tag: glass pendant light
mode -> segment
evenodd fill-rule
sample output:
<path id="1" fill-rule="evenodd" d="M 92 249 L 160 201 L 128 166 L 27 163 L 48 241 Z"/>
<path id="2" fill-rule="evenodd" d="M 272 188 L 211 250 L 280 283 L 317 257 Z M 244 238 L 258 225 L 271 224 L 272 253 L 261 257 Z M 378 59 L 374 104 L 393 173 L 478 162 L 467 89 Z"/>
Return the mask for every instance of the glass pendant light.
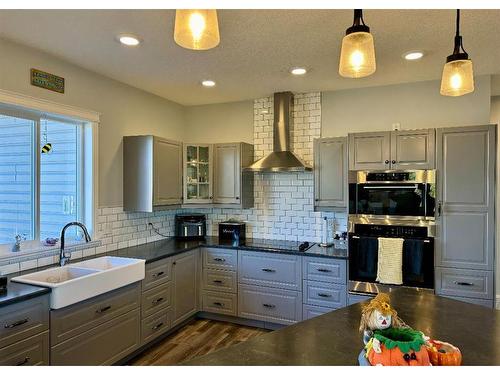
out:
<path id="1" fill-rule="evenodd" d="M 376 65 L 374 43 L 373 37 L 370 33 L 370 29 L 364 22 L 361 9 L 354 9 L 354 20 L 353 25 L 346 30 L 346 34 L 342 41 L 339 69 L 339 74 L 344 77 L 353 78 L 359 78 L 368 76 L 374 73 L 376 69 Z"/>
<path id="2" fill-rule="evenodd" d="M 220 41 L 219 30 L 216 10 L 188 9 L 184 10 L 176 10 L 174 33 L 174 39 L 177 44 L 185 48 L 195 50 L 206 50 L 216 47 Z"/>
<path id="3" fill-rule="evenodd" d="M 454 49 L 452 54 L 447 57 L 445 65 L 443 69 L 440 92 L 442 96 L 461 96 L 473 92 L 474 88 L 473 65 L 466 52 L 463 47 L 462 38 L 459 31 L 460 21 L 460 10 L 457 10 L 456 23 L 456 33 L 454 41 Z"/>

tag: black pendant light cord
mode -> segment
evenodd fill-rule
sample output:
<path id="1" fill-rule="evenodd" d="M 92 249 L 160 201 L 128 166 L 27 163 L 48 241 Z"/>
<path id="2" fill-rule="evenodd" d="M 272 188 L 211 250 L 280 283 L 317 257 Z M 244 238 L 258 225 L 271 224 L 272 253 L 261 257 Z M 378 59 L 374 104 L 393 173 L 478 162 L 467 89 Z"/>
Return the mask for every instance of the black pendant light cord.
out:
<path id="1" fill-rule="evenodd" d="M 370 32 L 370 28 L 365 24 L 363 18 L 362 9 L 354 9 L 354 16 L 353 25 L 346 30 L 346 35 L 348 35 L 352 33 L 360 32 L 364 32 L 368 33 Z"/>
<path id="2" fill-rule="evenodd" d="M 460 9 L 457 9 L 456 24 L 456 35 L 457 37 L 460 36 L 459 27 L 460 29 Z"/>
<path id="3" fill-rule="evenodd" d="M 452 55 L 448 56 L 447 58 L 447 62 L 458 60 L 466 60 L 468 59 L 468 55 L 463 46 L 462 37 L 460 34 L 460 9 L 457 9 L 456 18 L 456 33 L 454 39 L 454 49 Z"/>

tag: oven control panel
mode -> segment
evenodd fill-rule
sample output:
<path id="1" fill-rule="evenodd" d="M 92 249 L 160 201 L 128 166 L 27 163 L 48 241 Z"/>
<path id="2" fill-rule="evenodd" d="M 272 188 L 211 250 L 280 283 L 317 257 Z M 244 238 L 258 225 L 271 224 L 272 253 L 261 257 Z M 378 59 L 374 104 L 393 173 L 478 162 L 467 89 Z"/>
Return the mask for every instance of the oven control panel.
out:
<path id="1" fill-rule="evenodd" d="M 356 235 L 367 236 L 389 237 L 408 238 L 423 238 L 428 237 L 427 227 L 400 226 L 386 225 L 362 224 L 355 224 L 354 232 Z"/>

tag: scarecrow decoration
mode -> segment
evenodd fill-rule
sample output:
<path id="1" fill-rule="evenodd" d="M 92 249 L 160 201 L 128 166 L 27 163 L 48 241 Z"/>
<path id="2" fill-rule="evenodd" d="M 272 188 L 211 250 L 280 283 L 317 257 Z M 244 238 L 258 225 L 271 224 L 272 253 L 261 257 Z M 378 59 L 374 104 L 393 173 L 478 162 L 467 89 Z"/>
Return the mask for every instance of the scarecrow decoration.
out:
<path id="1" fill-rule="evenodd" d="M 365 346 L 358 358 L 361 365 L 408 366 L 424 366 L 445 364 L 450 365 L 460 365 L 461 357 L 459 349 L 450 344 L 431 340 L 421 332 L 411 328 L 399 318 L 397 312 L 391 307 L 389 295 L 381 292 L 363 308 L 359 331 L 363 333 L 363 342 Z"/>

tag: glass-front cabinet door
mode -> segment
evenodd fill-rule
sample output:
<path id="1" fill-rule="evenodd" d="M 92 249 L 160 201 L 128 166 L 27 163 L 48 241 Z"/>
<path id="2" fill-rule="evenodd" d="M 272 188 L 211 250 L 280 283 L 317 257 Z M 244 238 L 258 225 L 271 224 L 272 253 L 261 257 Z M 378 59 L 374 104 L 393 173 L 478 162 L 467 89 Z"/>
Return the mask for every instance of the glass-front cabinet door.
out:
<path id="1" fill-rule="evenodd" d="M 210 203 L 212 200 L 212 145 L 196 144 L 197 145 L 188 144 L 185 145 L 184 160 L 184 165 L 185 171 L 184 175 L 186 179 L 184 186 L 184 203 Z"/>

